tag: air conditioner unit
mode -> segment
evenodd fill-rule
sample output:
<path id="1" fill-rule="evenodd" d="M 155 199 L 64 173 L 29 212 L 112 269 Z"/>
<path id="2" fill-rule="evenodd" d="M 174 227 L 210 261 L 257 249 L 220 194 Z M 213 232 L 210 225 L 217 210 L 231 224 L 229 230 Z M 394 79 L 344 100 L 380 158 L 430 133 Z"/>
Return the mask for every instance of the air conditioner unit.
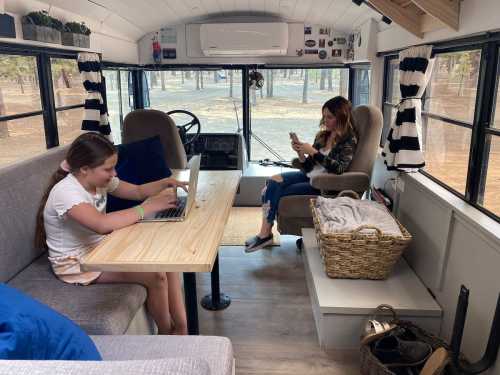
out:
<path id="1" fill-rule="evenodd" d="M 285 23 L 215 23 L 213 24 L 202 24 L 200 27 L 200 38 L 202 51 L 205 56 L 271 56 L 286 55 L 288 44 L 288 25 Z"/>

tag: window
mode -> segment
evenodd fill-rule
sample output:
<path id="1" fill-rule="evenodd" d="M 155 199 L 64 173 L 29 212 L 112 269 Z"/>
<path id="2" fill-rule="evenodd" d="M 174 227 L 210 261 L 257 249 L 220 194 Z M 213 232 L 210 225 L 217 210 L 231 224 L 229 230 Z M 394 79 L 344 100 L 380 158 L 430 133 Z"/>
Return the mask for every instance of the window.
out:
<path id="1" fill-rule="evenodd" d="M 40 96 L 36 57 L 32 56 L 0 55 L 0 116 L 12 115 L 42 110 Z"/>
<path id="2" fill-rule="evenodd" d="M 312 143 L 319 128 L 319 123 L 321 119 L 321 109 L 324 102 L 337 95 L 348 96 L 349 69 L 265 69 L 259 70 L 264 78 L 264 87 L 259 90 L 251 90 L 250 96 L 251 130 L 251 160 L 259 160 L 267 158 L 274 160 L 290 160 L 298 155 L 290 148 L 289 132 L 296 132 L 299 138 L 306 142 Z"/>
<path id="3" fill-rule="evenodd" d="M 493 103 L 493 108 L 491 112 L 490 126 L 485 129 L 486 136 L 484 144 L 483 159 L 479 192 L 478 197 L 478 203 L 499 217 L 500 217 L 500 127 L 500 62 L 500 56 L 497 62 L 496 85 L 494 89 L 495 93 Z"/>
<path id="4" fill-rule="evenodd" d="M 397 110 L 396 107 L 400 100 L 399 77 L 399 59 L 393 57 L 386 60 L 385 95 L 383 106 L 383 117 L 384 121 L 380 145 L 384 146 L 386 140 L 392 123 L 394 122 Z"/>
<path id="5" fill-rule="evenodd" d="M 371 69 L 368 67 L 355 67 L 353 70 L 354 74 L 353 79 L 353 85 L 352 102 L 353 106 L 364 105 L 369 104 L 370 93 L 370 89 Z"/>
<path id="6" fill-rule="evenodd" d="M 75 59 L 61 58 L 51 58 L 51 67 L 55 104 L 56 108 L 64 107 L 74 105 L 84 104 L 86 96 L 86 90 L 84 89 L 82 80 L 78 68 L 77 62 Z"/>
<path id="7" fill-rule="evenodd" d="M 122 110 L 121 119 L 122 124 L 124 119 L 126 115 L 134 109 L 134 102 L 133 93 L 131 72 L 126 70 L 119 71 L 120 77 L 121 105 Z"/>
<path id="8" fill-rule="evenodd" d="M 39 85 L 37 60 L 35 56 L 4 54 L 0 54 L 0 167 L 31 156 L 44 150 L 46 146 L 42 113 L 42 106 Z"/>
<path id="9" fill-rule="evenodd" d="M 241 70 L 214 70 L 208 71 L 198 70 L 194 71 L 176 70 L 169 71 L 154 71 L 148 72 L 148 82 L 150 86 L 149 95 L 151 108 L 167 112 L 180 109 L 186 110 L 193 113 L 200 120 L 202 133 L 214 132 L 234 133 L 243 128 L 242 120 L 242 77 Z M 174 115 L 172 119 L 181 126 L 192 119 L 186 116 Z"/>
<path id="10" fill-rule="evenodd" d="M 425 171 L 461 194 L 465 195 L 472 129 L 475 110 L 481 54 L 481 50 L 473 50 L 449 53 L 437 54 L 431 78 L 426 90 L 422 118 L 422 148 L 424 152 L 426 161 Z"/>
<path id="11" fill-rule="evenodd" d="M 118 70 L 103 70 L 103 75 L 105 79 L 106 87 L 106 96 L 109 119 L 113 140 L 115 144 L 121 144 L 122 126 L 121 108 L 122 104 L 120 100 L 121 96 L 120 81 L 120 75 Z"/>
<path id="12" fill-rule="evenodd" d="M 46 150 L 46 145 L 44 127 L 43 117 L 40 115 L 36 116 L 32 116 L 6 121 L 0 121 L 0 167 L 10 164 L 17 161 L 31 157 Z"/>

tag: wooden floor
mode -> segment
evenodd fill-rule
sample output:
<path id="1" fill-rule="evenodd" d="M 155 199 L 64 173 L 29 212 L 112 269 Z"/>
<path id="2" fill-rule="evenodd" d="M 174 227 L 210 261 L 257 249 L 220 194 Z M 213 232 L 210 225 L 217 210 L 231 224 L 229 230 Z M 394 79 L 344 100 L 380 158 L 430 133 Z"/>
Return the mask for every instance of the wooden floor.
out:
<path id="1" fill-rule="evenodd" d="M 219 335 L 229 337 L 233 345 L 236 361 L 236 374 L 315 374 L 342 375 L 359 374 L 356 353 L 325 353 L 319 346 L 309 297 L 306 284 L 302 256 L 296 252 L 294 236 L 281 236 L 281 246 L 246 254 L 242 246 L 223 246 L 219 253 L 221 290 L 232 298 L 232 303 L 225 311 L 213 312 L 199 308 L 200 333 L 204 335 Z M 200 298 L 210 292 L 210 274 L 198 274 L 198 297 Z"/>

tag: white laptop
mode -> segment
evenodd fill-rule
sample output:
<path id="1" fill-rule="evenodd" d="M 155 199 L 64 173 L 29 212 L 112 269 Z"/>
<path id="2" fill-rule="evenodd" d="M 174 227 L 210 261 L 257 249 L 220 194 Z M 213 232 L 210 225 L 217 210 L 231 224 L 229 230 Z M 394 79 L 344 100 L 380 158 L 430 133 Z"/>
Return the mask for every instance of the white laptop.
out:
<path id="1" fill-rule="evenodd" d="M 195 202 L 197 183 L 201 159 L 200 155 L 195 155 L 189 160 L 190 172 L 188 190 L 187 195 L 182 189 L 178 189 L 177 207 L 168 209 L 157 213 L 150 217 L 145 217 L 141 222 L 162 221 L 184 221 Z"/>

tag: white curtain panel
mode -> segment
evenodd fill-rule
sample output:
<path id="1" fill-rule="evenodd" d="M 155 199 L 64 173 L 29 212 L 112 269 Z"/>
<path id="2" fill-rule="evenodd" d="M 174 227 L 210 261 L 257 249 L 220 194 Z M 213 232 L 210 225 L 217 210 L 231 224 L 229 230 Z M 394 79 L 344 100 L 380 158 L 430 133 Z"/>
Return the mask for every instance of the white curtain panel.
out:
<path id="1" fill-rule="evenodd" d="M 387 137 L 382 155 L 388 170 L 397 170 L 405 172 L 414 172 L 426 165 L 421 148 L 422 130 L 421 107 L 421 99 L 432 73 L 434 60 L 430 58 L 432 51 L 432 46 L 419 46 L 400 51 L 399 60 L 401 101 L 398 106 L 398 110 Z"/>

